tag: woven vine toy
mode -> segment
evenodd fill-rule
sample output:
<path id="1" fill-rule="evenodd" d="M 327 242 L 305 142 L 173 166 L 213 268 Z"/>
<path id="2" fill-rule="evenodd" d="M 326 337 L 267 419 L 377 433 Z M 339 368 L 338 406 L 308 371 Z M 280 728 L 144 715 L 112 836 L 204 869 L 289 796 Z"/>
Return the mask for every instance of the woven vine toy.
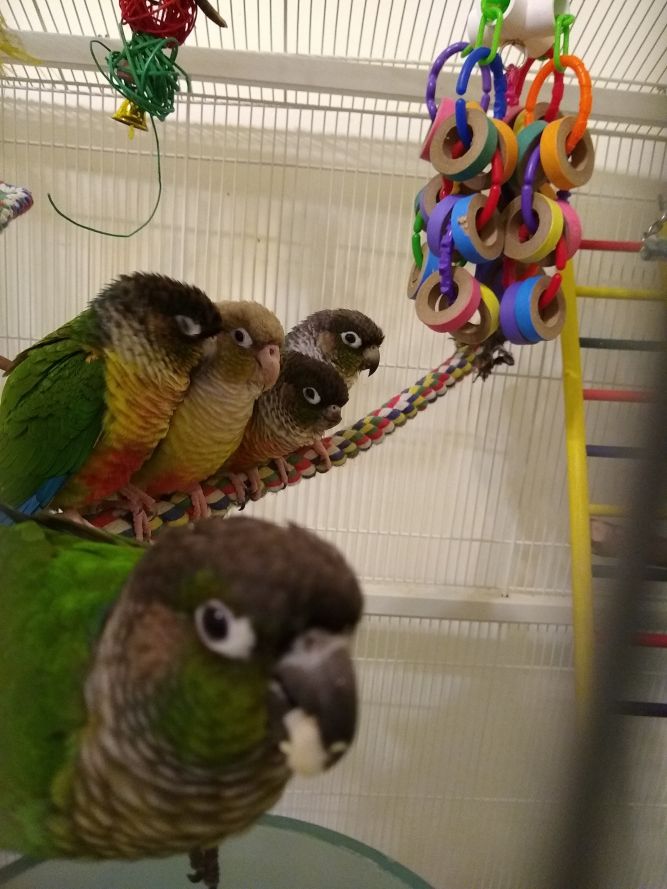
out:
<path id="1" fill-rule="evenodd" d="M 433 331 L 451 333 L 458 342 L 475 345 L 499 335 L 515 344 L 532 344 L 557 337 L 565 322 L 565 300 L 561 287 L 561 271 L 580 246 L 582 234 L 580 220 L 569 202 L 570 192 L 590 180 L 594 165 L 594 149 L 587 128 L 592 96 L 590 77 L 581 59 L 568 54 L 569 31 L 575 18 L 568 15 L 556 15 L 554 48 L 534 79 L 523 107 L 520 99 L 526 76 L 535 60 L 529 57 L 521 67 L 511 66 L 506 73 L 499 52 L 504 14 L 499 4 L 483 0 L 478 39 L 493 22 L 492 47 L 455 43 L 435 59 L 427 80 L 426 105 L 432 122 L 420 155 L 438 171 L 415 198 L 412 237 L 413 265 L 408 279 L 407 296 L 415 300 L 416 316 Z M 438 76 L 446 61 L 458 54 L 465 56 L 456 85 L 457 99 L 445 97 L 436 105 L 435 94 Z M 576 74 L 580 88 L 580 103 L 577 115 L 560 115 L 564 71 L 568 67 Z M 482 94 L 479 102 L 465 98 L 471 74 L 478 65 L 482 75 Z M 554 76 L 550 103 L 537 104 L 541 87 L 550 76 Z M 493 92 L 492 116 L 488 116 Z"/>
<path id="2" fill-rule="evenodd" d="M 112 118 L 130 127 L 130 139 L 136 129 L 147 131 L 146 116 L 149 115 L 156 145 L 156 162 L 158 193 L 151 213 L 143 223 L 128 233 L 111 233 L 77 222 L 58 208 L 51 195 L 46 196 L 58 215 L 86 230 L 115 237 L 127 238 L 132 236 L 147 226 L 153 218 L 160 203 L 162 188 L 159 139 L 154 118 L 162 121 L 175 110 L 175 94 L 180 90 L 179 80 L 184 79 L 189 92 L 190 82 L 188 75 L 177 62 L 178 49 L 193 29 L 199 8 L 212 21 L 222 29 L 228 25 L 208 0 L 120 0 L 121 14 L 119 29 L 122 46 L 121 50 L 113 50 L 98 39 L 90 40 L 91 55 L 98 69 L 107 82 L 124 98 Z M 95 54 L 95 47 L 101 47 L 106 53 L 104 65 Z M 122 24 L 127 25 L 132 31 L 131 40 L 126 39 Z"/>

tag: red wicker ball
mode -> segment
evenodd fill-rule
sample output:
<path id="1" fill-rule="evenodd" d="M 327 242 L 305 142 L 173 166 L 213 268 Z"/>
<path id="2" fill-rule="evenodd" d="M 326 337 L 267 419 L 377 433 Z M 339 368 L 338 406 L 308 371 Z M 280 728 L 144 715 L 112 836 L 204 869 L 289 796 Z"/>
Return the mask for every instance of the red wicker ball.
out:
<path id="1" fill-rule="evenodd" d="M 183 43 L 194 27 L 197 13 L 197 6 L 194 0 L 120 0 L 121 13 L 123 22 L 127 23 L 133 32 L 142 32 L 165 38 L 175 38 L 179 44 Z"/>

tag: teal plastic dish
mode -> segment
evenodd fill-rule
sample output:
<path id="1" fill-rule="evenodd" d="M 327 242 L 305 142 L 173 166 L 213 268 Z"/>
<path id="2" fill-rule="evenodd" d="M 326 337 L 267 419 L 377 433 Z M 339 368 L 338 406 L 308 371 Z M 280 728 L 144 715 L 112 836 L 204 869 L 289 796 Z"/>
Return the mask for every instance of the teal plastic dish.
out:
<path id="1" fill-rule="evenodd" d="M 221 852 L 221 889 L 434 889 L 420 877 L 376 850 L 343 834 L 298 820 L 281 816 L 267 815 L 247 834 L 225 842 Z M 23 858 L 0 869 L 0 885 L 5 889 L 195 889 L 187 879 L 188 861 L 184 856 L 131 863 L 121 862 L 93 863 L 65 861 L 36 863 Z"/>

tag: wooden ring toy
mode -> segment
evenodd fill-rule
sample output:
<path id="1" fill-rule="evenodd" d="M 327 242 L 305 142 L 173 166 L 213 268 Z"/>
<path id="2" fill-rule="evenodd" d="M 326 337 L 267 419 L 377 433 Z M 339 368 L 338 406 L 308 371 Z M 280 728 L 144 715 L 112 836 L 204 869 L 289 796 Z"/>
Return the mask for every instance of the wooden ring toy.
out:
<path id="1" fill-rule="evenodd" d="M 549 180 L 559 189 L 568 190 L 587 184 L 593 174 L 595 161 L 593 142 L 587 130 L 576 143 L 570 157 L 568 156 L 567 145 L 578 120 L 573 116 L 566 116 L 547 125 L 540 141 L 540 161 Z"/>
<path id="2" fill-rule="evenodd" d="M 523 281 L 516 294 L 514 309 L 517 324 L 520 331 L 529 342 L 534 343 L 544 340 L 553 340 L 559 335 L 563 328 L 565 321 L 566 305 L 564 296 L 561 288 L 559 288 L 554 299 L 541 309 L 539 305 L 540 298 L 549 285 L 551 280 L 550 276 L 542 275 L 529 278 Z"/>
<path id="3" fill-rule="evenodd" d="M 485 195 L 475 194 L 460 199 L 452 211 L 451 216 L 452 233 L 455 247 L 462 257 L 469 262 L 477 264 L 497 259 L 502 254 L 504 237 L 501 215 L 497 212 L 493 213 L 490 220 L 478 231 L 477 226 L 477 215 L 483 208 L 487 199 Z"/>
<path id="4" fill-rule="evenodd" d="M 436 175 L 422 188 L 418 195 L 419 205 L 419 209 L 426 226 L 430 216 L 438 201 L 440 192 L 443 184 L 441 175 Z"/>
<path id="5" fill-rule="evenodd" d="M 504 253 L 510 258 L 525 264 L 537 263 L 554 250 L 563 230 L 563 214 L 557 203 L 536 192 L 533 197 L 533 210 L 537 215 L 537 229 L 526 241 L 520 241 L 519 230 L 523 222 L 520 196 L 512 200 L 504 212 L 505 236 Z"/>
<path id="6" fill-rule="evenodd" d="M 434 135 L 430 149 L 430 159 L 435 169 L 453 181 L 464 182 L 483 170 L 490 162 L 498 141 L 498 130 L 484 112 L 473 107 L 467 110 L 468 125 L 472 131 L 470 146 L 459 158 L 453 158 L 452 153 L 454 146 L 459 140 L 455 115 L 451 115 L 442 122 Z"/>
<path id="7" fill-rule="evenodd" d="M 410 271 L 407 287 L 407 295 L 409 299 L 415 299 L 418 291 L 424 280 L 430 275 L 438 271 L 439 258 L 437 253 L 424 249 L 424 258 L 421 268 L 414 262 Z"/>
<path id="8" fill-rule="evenodd" d="M 457 340 L 469 345 L 476 345 L 482 343 L 498 329 L 499 323 L 500 304 L 494 292 L 487 286 L 480 284 L 481 300 L 478 308 L 479 322 L 475 323 L 474 316 L 457 330 L 455 335 Z"/>
<path id="9" fill-rule="evenodd" d="M 515 133 L 504 121 L 495 118 L 491 121 L 498 131 L 498 146 L 500 150 L 503 169 L 501 184 L 507 182 L 514 173 L 518 158 L 518 145 Z M 485 191 L 491 187 L 491 171 L 487 169 L 464 183 L 467 188 L 474 192 Z"/>
<path id="10" fill-rule="evenodd" d="M 416 303 L 416 313 L 420 320 L 431 329 L 437 332 L 454 331 L 470 320 L 479 307 L 481 300 L 481 290 L 479 282 L 463 268 L 455 267 L 453 274 L 453 279 L 456 290 L 456 295 L 451 305 L 447 305 L 447 299 L 442 293 L 440 287 L 440 274 L 432 273 L 422 284 L 417 294 Z"/>
<path id="11" fill-rule="evenodd" d="M 525 338 L 519 329 L 516 319 L 515 312 L 515 302 L 517 293 L 523 282 L 513 282 L 504 292 L 501 298 L 500 305 L 500 327 L 506 338 L 514 344 L 521 345 L 526 345 L 531 344 L 529 340 Z"/>

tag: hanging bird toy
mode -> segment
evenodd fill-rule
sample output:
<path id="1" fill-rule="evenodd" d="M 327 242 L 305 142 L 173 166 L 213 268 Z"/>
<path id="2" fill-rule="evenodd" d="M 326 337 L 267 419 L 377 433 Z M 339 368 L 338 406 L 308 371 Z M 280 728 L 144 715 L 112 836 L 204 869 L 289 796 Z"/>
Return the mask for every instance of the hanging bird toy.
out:
<path id="1" fill-rule="evenodd" d="M 526 76 L 535 59 L 529 56 L 523 66 L 505 69 L 498 53 L 507 1 L 482 0 L 476 44 L 456 43 L 444 50 L 434 61 L 427 81 L 426 104 L 432 123 L 420 154 L 437 172 L 415 197 L 412 236 L 413 265 L 408 279 L 407 296 L 415 301 L 417 317 L 433 331 L 450 332 L 458 342 L 475 346 L 493 339 L 499 343 L 532 344 L 557 338 L 565 322 L 565 305 L 560 273 L 579 248 L 583 231 L 577 214 L 569 202 L 571 190 L 588 182 L 594 169 L 594 149 L 587 127 L 592 101 L 591 79 L 582 61 L 568 53 L 569 32 L 575 17 L 562 13 L 550 19 L 555 28 L 552 50 L 537 74 L 522 107 L 520 97 Z M 465 58 L 456 85 L 457 98 L 434 101 L 438 76 L 446 62 L 459 53 Z M 577 115 L 560 115 L 564 70 L 568 68 L 576 75 L 581 91 Z M 477 65 L 482 73 L 482 93 L 479 102 L 466 98 L 470 76 Z M 526 46 L 545 53 L 544 14 L 539 28 L 522 39 Z M 539 91 L 550 76 L 554 79 L 550 102 L 538 104 Z M 511 41 L 519 40 L 518 12 L 512 21 Z M 482 45 L 491 24 L 490 46 Z M 553 3 L 538 4 L 542 12 Z M 492 117 L 488 114 L 493 93 Z"/>
<path id="2" fill-rule="evenodd" d="M 116 237 L 130 237 L 146 227 L 155 215 L 161 198 L 162 184 L 159 139 L 153 118 L 163 121 L 175 110 L 175 94 L 180 90 L 179 80 L 184 78 L 189 92 L 190 80 L 183 68 L 177 64 L 178 49 L 193 29 L 199 9 L 220 28 L 228 27 L 217 11 L 207 0 L 120 0 L 121 16 L 119 26 L 122 48 L 114 52 L 98 39 L 90 41 L 91 53 L 100 73 L 124 99 L 112 118 L 130 127 L 130 139 L 136 129 L 147 132 L 146 113 L 150 118 L 156 144 L 156 157 L 158 192 L 155 204 L 148 218 L 130 233 L 111 233 L 76 222 L 58 208 L 49 193 L 48 200 L 59 215 L 78 226 L 87 230 Z M 100 63 L 93 50 L 98 45 L 106 51 L 105 66 Z M 122 25 L 127 24 L 133 32 L 131 39 L 127 41 Z"/>

